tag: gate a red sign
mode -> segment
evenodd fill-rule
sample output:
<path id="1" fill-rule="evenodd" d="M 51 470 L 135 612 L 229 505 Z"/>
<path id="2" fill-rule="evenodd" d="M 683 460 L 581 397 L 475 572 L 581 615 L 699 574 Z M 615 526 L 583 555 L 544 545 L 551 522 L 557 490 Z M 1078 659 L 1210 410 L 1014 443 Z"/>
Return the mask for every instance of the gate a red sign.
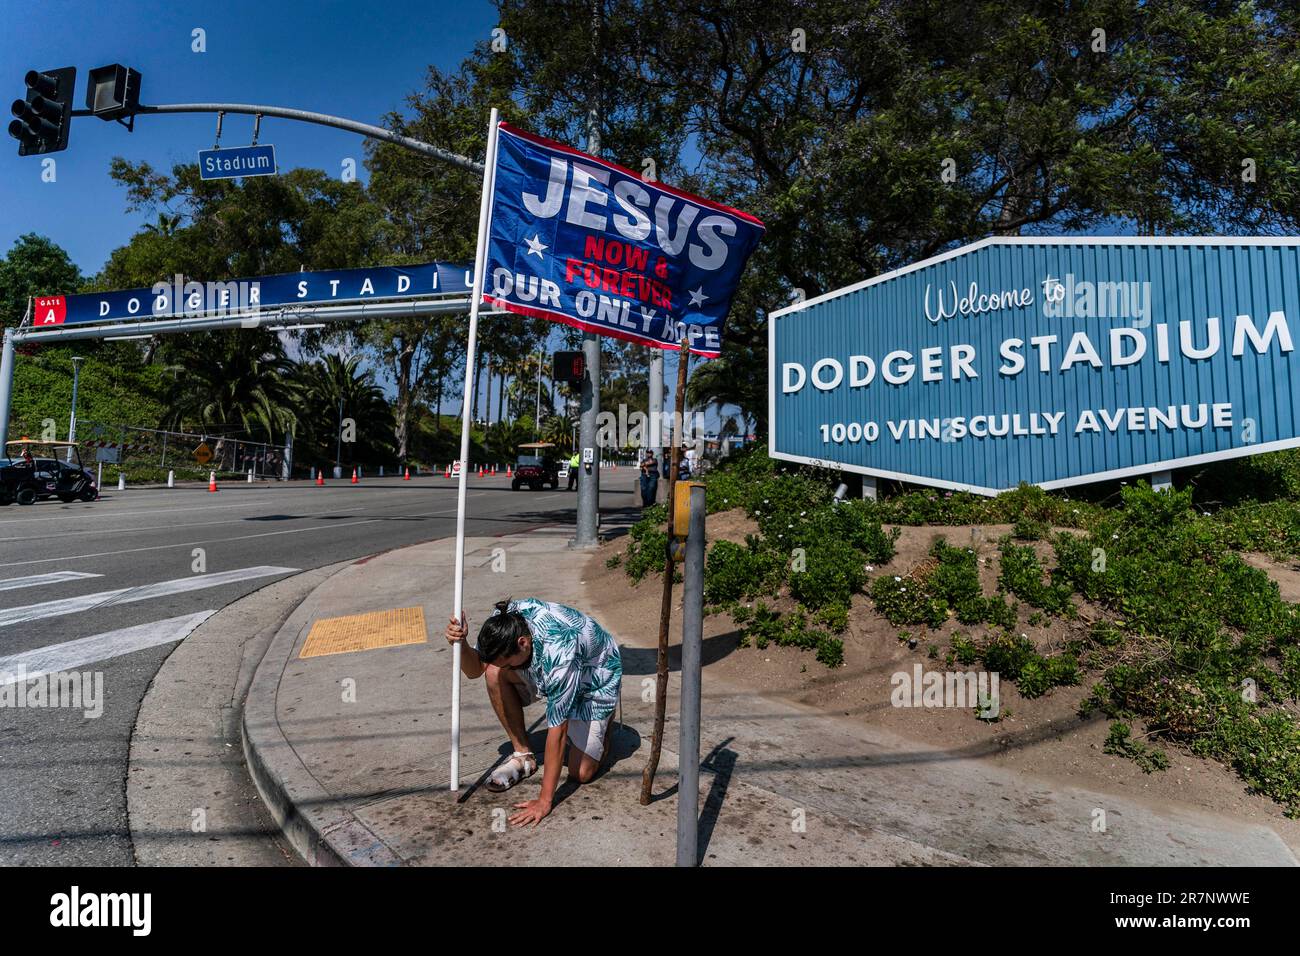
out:
<path id="1" fill-rule="evenodd" d="M 46 297 L 37 297 L 34 302 L 33 325 L 38 327 L 63 324 L 66 317 L 66 301 L 64 296 L 48 296 Z"/>

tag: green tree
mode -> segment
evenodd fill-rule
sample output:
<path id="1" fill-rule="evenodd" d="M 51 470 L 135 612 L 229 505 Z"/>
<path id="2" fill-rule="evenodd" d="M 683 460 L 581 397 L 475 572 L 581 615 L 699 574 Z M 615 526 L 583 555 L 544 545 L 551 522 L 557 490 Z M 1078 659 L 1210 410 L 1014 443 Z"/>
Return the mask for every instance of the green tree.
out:
<path id="1" fill-rule="evenodd" d="M 392 456 L 393 412 L 381 389 L 375 382 L 373 372 L 362 367 L 365 356 L 359 353 L 346 357 L 331 353 L 298 366 L 298 377 L 301 387 L 301 403 L 297 412 L 299 442 L 295 444 L 296 457 L 301 463 L 318 465 L 331 462 L 339 464 L 383 460 Z M 351 419 L 356 441 L 338 442 L 340 418 Z M 336 451 L 340 447 L 342 458 L 336 462 Z"/>
<path id="2" fill-rule="evenodd" d="M 296 429 L 303 391 L 292 362 L 286 357 L 282 343 L 276 335 L 263 329 L 215 331 L 179 336 L 167 371 L 171 379 L 167 410 L 160 427 L 171 429 L 197 428 L 269 443 L 282 443 L 287 433 Z"/>
<path id="3" fill-rule="evenodd" d="M 83 283 L 80 271 L 62 248 L 47 238 L 29 232 L 19 237 L 0 262 L 0 325 L 16 326 L 26 314 L 29 298 L 40 295 L 69 294 L 79 291 Z"/>

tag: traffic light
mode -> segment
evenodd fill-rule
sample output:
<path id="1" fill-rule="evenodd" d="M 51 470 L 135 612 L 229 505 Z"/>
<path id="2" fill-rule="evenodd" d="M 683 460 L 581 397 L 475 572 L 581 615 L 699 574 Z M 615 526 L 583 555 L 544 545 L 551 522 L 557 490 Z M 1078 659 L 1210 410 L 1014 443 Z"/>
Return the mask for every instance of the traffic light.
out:
<path id="1" fill-rule="evenodd" d="M 553 353 L 553 380 L 573 385 L 581 385 L 585 375 L 585 357 L 583 352 L 579 351 L 574 352 L 567 351 Z"/>
<path id="2" fill-rule="evenodd" d="M 139 72 L 116 63 L 93 69 L 89 73 L 85 106 L 96 116 L 107 121 L 118 120 L 133 116 L 138 111 L 141 77 Z"/>
<path id="3" fill-rule="evenodd" d="M 11 111 L 15 118 L 9 125 L 9 134 L 19 141 L 19 156 L 34 155 L 60 151 L 66 148 L 68 140 L 76 73 L 75 66 L 42 72 L 33 70 L 26 74 L 25 81 L 27 89 L 25 98 L 13 102 Z"/>

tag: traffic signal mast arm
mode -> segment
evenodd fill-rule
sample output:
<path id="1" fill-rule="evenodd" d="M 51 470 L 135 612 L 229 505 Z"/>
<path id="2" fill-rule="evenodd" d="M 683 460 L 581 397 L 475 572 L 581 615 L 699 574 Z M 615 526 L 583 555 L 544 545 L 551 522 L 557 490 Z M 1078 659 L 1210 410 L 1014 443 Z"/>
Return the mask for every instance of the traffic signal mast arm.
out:
<path id="1" fill-rule="evenodd" d="M 244 104 L 195 103 L 191 104 L 168 104 L 152 106 L 141 105 L 135 110 L 135 114 L 178 113 L 233 113 L 276 117 L 338 128 L 397 145 L 418 153 L 438 159 L 479 175 L 483 173 L 483 164 L 436 146 L 394 132 L 385 128 L 322 113 L 275 106 Z M 79 111 L 73 115 L 93 115 L 88 111 Z"/>
<path id="2" fill-rule="evenodd" d="M 12 111 L 15 119 L 9 128 L 10 135 L 20 142 L 20 155 L 54 152 L 66 149 L 71 118 L 93 116 L 109 121 L 131 119 L 141 114 L 184 113 L 232 113 L 275 117 L 337 128 L 393 144 L 481 175 L 484 169 L 482 164 L 455 153 L 381 127 L 327 114 L 270 105 L 219 103 L 166 104 L 150 106 L 139 103 L 141 80 L 140 73 L 118 63 L 90 70 L 87 92 L 87 110 L 71 109 L 76 70 L 72 67 L 46 71 L 31 70 L 26 74 L 27 96 L 13 102 Z"/>

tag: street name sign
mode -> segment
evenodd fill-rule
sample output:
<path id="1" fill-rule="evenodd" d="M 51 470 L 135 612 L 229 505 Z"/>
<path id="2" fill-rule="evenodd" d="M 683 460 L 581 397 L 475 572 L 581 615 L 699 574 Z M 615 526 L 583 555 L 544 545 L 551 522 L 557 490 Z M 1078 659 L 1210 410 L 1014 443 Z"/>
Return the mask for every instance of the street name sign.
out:
<path id="1" fill-rule="evenodd" d="M 204 150 L 198 152 L 200 176 L 202 180 L 216 180 L 268 175 L 274 175 L 278 172 L 273 144 L 260 144 L 251 146 Z"/>
<path id="2" fill-rule="evenodd" d="M 1138 475 L 1300 446 L 1300 355 L 1294 346 L 1300 331 L 1300 238 L 1041 238 L 999 237 L 985 240 L 769 314 L 769 452 L 774 458 L 988 495 L 1028 482 L 1049 489 Z"/>

